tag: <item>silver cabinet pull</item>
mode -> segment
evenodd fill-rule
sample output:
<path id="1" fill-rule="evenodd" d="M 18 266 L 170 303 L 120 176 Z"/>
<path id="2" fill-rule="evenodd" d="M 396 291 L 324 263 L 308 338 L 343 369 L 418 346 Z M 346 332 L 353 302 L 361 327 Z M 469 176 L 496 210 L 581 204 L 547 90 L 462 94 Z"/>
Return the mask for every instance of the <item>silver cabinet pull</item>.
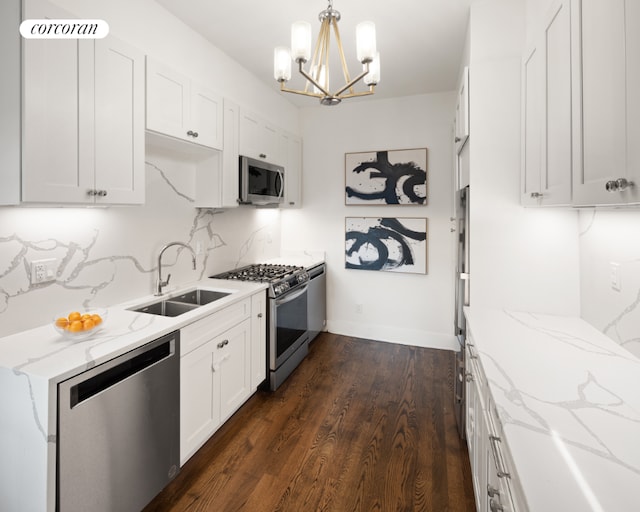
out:
<path id="1" fill-rule="evenodd" d="M 188 132 L 187 130 L 187 135 L 192 137 L 197 138 L 199 136 L 198 132 L 194 132 L 196 131 L 189 130 Z"/>
<path id="2" fill-rule="evenodd" d="M 496 469 L 496 473 L 499 478 L 511 478 L 510 473 L 503 467 L 501 467 L 503 461 L 500 453 L 498 447 L 497 443 L 501 443 L 501 438 L 497 436 L 493 435 L 489 435 L 489 439 L 495 462 Z"/>
<path id="3" fill-rule="evenodd" d="M 489 484 L 487 486 L 487 493 L 490 498 L 492 498 L 500 495 L 500 491 Z"/>
<path id="4" fill-rule="evenodd" d="M 91 189 L 87 191 L 87 195 L 91 197 L 97 195 L 97 191 L 95 189 Z"/>
<path id="5" fill-rule="evenodd" d="M 474 377 L 472 373 L 468 372 L 465 374 L 465 378 L 466 382 L 472 382 L 474 379 Z"/>
<path id="6" fill-rule="evenodd" d="M 605 187 L 607 191 L 611 192 L 624 191 L 630 187 L 634 186 L 634 183 L 630 181 L 625 178 L 619 178 L 615 180 L 610 180 L 605 183 Z"/>
<path id="7" fill-rule="evenodd" d="M 260 152 L 259 157 L 264 159 L 268 156 L 266 154 L 262 153 L 261 154 Z"/>
<path id="8" fill-rule="evenodd" d="M 98 192 L 97 190 L 97 195 L 101 197 L 106 197 L 107 195 L 107 191 L 105 190 L 99 190 Z"/>
<path id="9" fill-rule="evenodd" d="M 216 345 L 220 349 L 229 344 L 229 340 L 227 339 L 226 339 Z"/>
<path id="10" fill-rule="evenodd" d="M 532 192 L 530 195 L 530 197 L 534 199 L 538 199 L 543 197 L 543 194 L 539 192 Z"/>
<path id="11" fill-rule="evenodd" d="M 503 512 L 504 508 L 499 501 L 495 500 L 496 499 L 491 498 L 489 504 L 491 512 Z"/>
<path id="12" fill-rule="evenodd" d="M 456 142 L 456 143 L 461 141 L 461 138 L 459 137 L 455 137 L 454 142 Z"/>
<path id="13" fill-rule="evenodd" d="M 262 318 L 263 316 L 263 314 L 262 313 L 258 313 L 257 316 L 258 318 Z"/>

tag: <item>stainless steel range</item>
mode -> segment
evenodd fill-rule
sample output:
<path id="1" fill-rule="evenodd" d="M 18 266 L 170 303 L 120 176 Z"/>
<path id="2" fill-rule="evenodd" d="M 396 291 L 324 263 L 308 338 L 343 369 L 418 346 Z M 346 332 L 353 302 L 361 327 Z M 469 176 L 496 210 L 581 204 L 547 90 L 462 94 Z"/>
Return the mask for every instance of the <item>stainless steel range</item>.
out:
<path id="1" fill-rule="evenodd" d="M 307 355 L 309 339 L 307 305 L 308 301 L 307 294 L 309 275 L 303 267 L 271 264 L 254 264 L 210 277 L 211 278 L 260 282 L 268 283 L 268 294 L 267 343 L 269 386 L 271 390 L 277 389 Z"/>

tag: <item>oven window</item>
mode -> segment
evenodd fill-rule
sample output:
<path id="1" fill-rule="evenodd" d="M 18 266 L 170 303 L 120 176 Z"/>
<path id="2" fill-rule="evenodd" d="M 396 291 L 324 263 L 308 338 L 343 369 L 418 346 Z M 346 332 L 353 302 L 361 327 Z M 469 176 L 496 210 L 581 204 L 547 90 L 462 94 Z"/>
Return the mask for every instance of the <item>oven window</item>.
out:
<path id="1" fill-rule="evenodd" d="M 307 330 L 307 293 L 304 293 L 292 301 L 277 306 L 276 316 L 277 344 L 277 359 L 303 335 Z"/>
<path id="2" fill-rule="evenodd" d="M 248 180 L 249 188 L 248 192 L 253 195 L 274 196 L 279 196 L 279 176 L 277 172 L 249 165 L 248 170 L 251 178 Z"/>

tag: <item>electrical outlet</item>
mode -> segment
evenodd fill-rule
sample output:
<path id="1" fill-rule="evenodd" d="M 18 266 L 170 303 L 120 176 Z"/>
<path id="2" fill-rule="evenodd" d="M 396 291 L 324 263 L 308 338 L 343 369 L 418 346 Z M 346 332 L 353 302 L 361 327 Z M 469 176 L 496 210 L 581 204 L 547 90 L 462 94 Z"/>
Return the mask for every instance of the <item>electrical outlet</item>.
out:
<path id="1" fill-rule="evenodd" d="M 356 304 L 356 313 L 361 314 L 363 313 L 363 305 L 361 304 Z"/>
<path id="2" fill-rule="evenodd" d="M 52 258 L 49 259 L 35 260 L 31 262 L 31 284 L 38 284 L 55 281 L 56 275 L 56 271 L 58 264 L 58 259 Z"/>
<path id="3" fill-rule="evenodd" d="M 620 264 L 612 262 L 610 264 L 610 277 L 611 287 L 613 290 L 620 291 L 621 289 L 621 279 Z"/>

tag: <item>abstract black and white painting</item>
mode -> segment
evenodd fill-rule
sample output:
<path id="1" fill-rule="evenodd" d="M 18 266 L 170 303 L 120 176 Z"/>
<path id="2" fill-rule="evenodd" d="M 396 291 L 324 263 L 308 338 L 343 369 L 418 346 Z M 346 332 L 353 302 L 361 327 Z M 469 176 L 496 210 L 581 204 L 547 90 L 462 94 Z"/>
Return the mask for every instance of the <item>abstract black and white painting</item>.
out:
<path id="1" fill-rule="evenodd" d="M 354 269 L 427 274 L 427 218 L 386 218 L 364 217 L 346 217 L 345 222 L 345 268 Z"/>
<path id="2" fill-rule="evenodd" d="M 420 149 L 390 150 L 371 152 L 345 153 L 345 201 L 347 205 L 370 204 L 415 205 L 424 205 L 427 201 L 427 148 Z"/>

